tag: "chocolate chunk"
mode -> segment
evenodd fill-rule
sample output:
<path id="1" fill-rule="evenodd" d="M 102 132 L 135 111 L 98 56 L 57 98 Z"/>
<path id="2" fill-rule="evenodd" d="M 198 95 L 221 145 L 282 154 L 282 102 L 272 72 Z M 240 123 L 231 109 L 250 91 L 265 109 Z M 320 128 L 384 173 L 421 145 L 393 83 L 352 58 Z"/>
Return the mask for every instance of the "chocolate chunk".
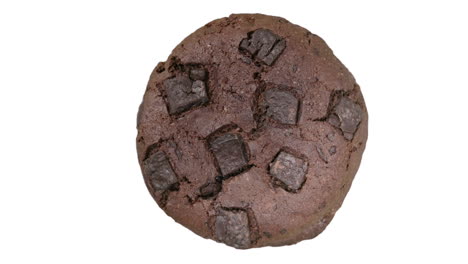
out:
<path id="1" fill-rule="evenodd" d="M 212 197 L 216 195 L 220 192 L 222 187 L 220 182 L 216 182 L 212 183 L 208 183 L 204 185 L 200 188 L 200 196 L 203 198 L 207 198 Z"/>
<path id="2" fill-rule="evenodd" d="M 350 99 L 346 97 L 342 97 L 338 103 L 334 108 L 332 114 L 329 116 L 328 121 L 332 125 L 341 129 L 345 138 L 351 140 L 354 136 L 356 130 L 361 121 L 362 117 L 362 111 L 361 107 Z"/>
<path id="3" fill-rule="evenodd" d="M 271 118 L 283 124 L 292 125 L 296 124 L 299 102 L 297 98 L 291 93 L 287 91 L 274 88 L 273 89 L 269 89 L 264 92 L 263 101 L 261 104 L 266 108 L 266 115 Z"/>
<path id="4" fill-rule="evenodd" d="M 281 151 L 275 159 L 270 165 L 269 171 L 272 177 L 277 180 L 284 184 L 283 188 L 284 188 L 288 191 L 297 191 L 302 185 L 305 180 L 305 177 L 308 166 L 308 163 L 302 159 L 295 156 L 294 155 L 284 151 Z"/>
<path id="5" fill-rule="evenodd" d="M 186 111 L 196 106 L 198 106 L 208 102 L 208 98 L 205 85 L 203 82 L 198 80 L 192 83 L 192 82 L 188 77 L 184 76 L 179 76 L 172 78 L 165 81 L 164 84 L 166 92 L 169 111 L 170 114 L 178 114 Z"/>
<path id="6" fill-rule="evenodd" d="M 233 174 L 238 173 L 244 168 L 248 165 L 248 156 L 245 147 L 244 141 L 240 135 L 231 133 L 227 133 L 210 140 L 209 144 L 210 148 L 214 155 L 223 176 L 230 176 Z"/>
<path id="7" fill-rule="evenodd" d="M 262 59 L 261 57 L 261 60 L 268 65 L 272 65 L 273 63 L 279 56 L 286 47 L 286 41 L 284 40 L 280 40 L 273 48 L 269 53 L 269 54 Z"/>
<path id="8" fill-rule="evenodd" d="M 166 154 L 162 151 L 158 151 L 147 158 L 143 163 L 144 172 L 149 179 L 151 184 L 155 190 L 165 190 L 169 189 L 178 182 L 177 178 L 167 158 Z"/>
<path id="9" fill-rule="evenodd" d="M 246 248 L 250 247 L 251 243 L 250 237 L 249 222 L 247 213 L 243 210 L 239 209 L 219 209 L 217 213 L 215 224 L 215 233 L 217 240 L 231 246 L 238 248 Z"/>
<path id="10" fill-rule="evenodd" d="M 190 72 L 190 78 L 193 80 L 197 80 L 204 81 L 206 77 L 206 71 L 203 69 L 192 69 Z"/>
<path id="11" fill-rule="evenodd" d="M 274 63 L 274 62 L 284 50 L 286 46 L 286 41 L 275 34 L 269 30 L 265 29 L 258 29 L 253 32 L 249 34 L 248 38 L 244 38 L 241 42 L 239 46 L 240 50 L 249 53 L 253 57 L 262 62 L 270 66 Z"/>

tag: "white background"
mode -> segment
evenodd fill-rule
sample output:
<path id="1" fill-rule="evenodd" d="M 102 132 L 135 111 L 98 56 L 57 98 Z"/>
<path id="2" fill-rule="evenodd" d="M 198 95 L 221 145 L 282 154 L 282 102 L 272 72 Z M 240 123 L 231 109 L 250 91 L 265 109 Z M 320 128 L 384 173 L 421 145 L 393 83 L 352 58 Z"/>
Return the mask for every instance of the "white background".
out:
<path id="1" fill-rule="evenodd" d="M 468 228 L 467 117 L 468 23 L 466 1 L 257 1 L 74 1 L 45 1 L 1 1 L 0 10 L 0 263 L 289 263 L 301 259 L 311 263 L 467 263 Z M 165 60 L 172 50 L 184 37 L 213 19 L 239 12 L 256 12 L 281 16 L 308 29 L 323 38 L 355 76 L 362 89 L 370 113 L 369 138 L 362 164 L 347 199 L 328 228 L 317 238 L 292 246 L 246 250 L 236 250 L 199 237 L 176 223 L 159 209 L 146 189 L 138 166 L 135 146 L 137 109 L 144 92 L 149 75 L 158 61 Z"/>

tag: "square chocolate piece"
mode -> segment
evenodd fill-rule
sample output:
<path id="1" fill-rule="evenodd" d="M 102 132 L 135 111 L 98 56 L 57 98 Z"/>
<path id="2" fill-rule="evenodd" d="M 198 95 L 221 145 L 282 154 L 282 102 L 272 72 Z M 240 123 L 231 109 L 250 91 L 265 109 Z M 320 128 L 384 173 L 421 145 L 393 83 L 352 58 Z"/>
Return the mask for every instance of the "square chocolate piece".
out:
<path id="1" fill-rule="evenodd" d="M 155 190 L 166 190 L 178 182 L 177 178 L 167 158 L 166 154 L 162 151 L 158 151 L 147 158 L 143 163 L 144 168 L 144 172 L 149 179 L 151 184 Z"/>
<path id="2" fill-rule="evenodd" d="M 286 41 L 275 34 L 269 30 L 265 29 L 258 29 L 253 32 L 249 34 L 248 38 L 244 38 L 241 42 L 239 46 L 240 50 L 242 50 L 248 53 L 253 57 L 269 66 L 271 66 L 283 51 L 286 47 Z"/>
<path id="3" fill-rule="evenodd" d="M 215 227 L 215 233 L 217 240 L 218 240 L 228 245 L 238 248 L 246 248 L 250 247 L 251 242 L 250 237 L 250 232 L 248 216 L 246 211 L 239 209 L 219 209 L 216 216 Z"/>
<path id="4" fill-rule="evenodd" d="M 302 159 L 282 150 L 275 159 L 270 165 L 269 171 L 272 177 L 282 183 L 287 191 L 291 191 L 295 192 L 300 188 L 305 180 L 305 176 L 308 168 L 308 163 Z"/>
<path id="5" fill-rule="evenodd" d="M 217 137 L 209 141 L 210 148 L 214 155 L 223 176 L 229 176 L 234 173 L 238 172 L 248 164 L 248 157 L 242 137 L 240 135 L 231 133 L 227 133 Z"/>
<path id="6" fill-rule="evenodd" d="M 200 80 L 192 81 L 189 77 L 185 76 L 179 76 L 166 80 L 164 83 L 165 90 L 167 95 L 167 99 L 169 114 L 179 114 L 183 112 L 187 111 L 194 107 L 205 104 L 208 100 L 205 84 L 204 82 Z"/>
<path id="7" fill-rule="evenodd" d="M 266 109 L 266 115 L 276 121 L 282 124 L 293 125 L 297 123 L 297 117 L 299 102 L 297 98 L 293 94 L 288 91 L 272 88 L 274 89 L 269 89 L 264 92 L 263 104 Z"/>
<path id="8" fill-rule="evenodd" d="M 361 121 L 362 117 L 362 110 L 360 106 L 347 97 L 342 97 L 334 108 L 331 115 L 329 116 L 328 121 L 332 125 L 341 129 L 345 138 L 348 140 L 352 140 L 357 129 Z"/>

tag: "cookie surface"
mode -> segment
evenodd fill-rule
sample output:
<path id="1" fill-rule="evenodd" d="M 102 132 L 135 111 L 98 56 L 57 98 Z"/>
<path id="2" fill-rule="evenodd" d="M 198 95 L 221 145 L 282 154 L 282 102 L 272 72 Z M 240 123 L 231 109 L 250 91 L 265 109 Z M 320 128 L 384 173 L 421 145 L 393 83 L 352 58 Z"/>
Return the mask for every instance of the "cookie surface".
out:
<path id="1" fill-rule="evenodd" d="M 360 89 L 352 75 L 335 56 L 323 40 L 301 27 L 293 24 L 282 18 L 256 14 L 238 14 L 213 21 L 191 34 L 174 49 L 167 61 L 158 64 L 151 75 L 137 118 L 137 148 L 140 165 L 149 191 L 160 207 L 176 221 L 204 238 L 209 238 L 236 248 L 245 248 L 287 245 L 315 237 L 323 231 L 341 205 L 358 169 L 367 139 L 367 111 Z"/>

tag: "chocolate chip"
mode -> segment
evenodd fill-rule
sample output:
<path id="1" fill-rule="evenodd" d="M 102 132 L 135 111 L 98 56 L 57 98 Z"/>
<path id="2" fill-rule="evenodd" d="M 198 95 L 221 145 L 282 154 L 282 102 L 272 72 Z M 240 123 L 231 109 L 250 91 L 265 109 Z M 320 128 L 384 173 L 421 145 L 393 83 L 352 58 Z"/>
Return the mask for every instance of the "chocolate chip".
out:
<path id="1" fill-rule="evenodd" d="M 190 78 L 193 80 L 199 80 L 204 81 L 206 77 L 206 71 L 203 69 L 192 69 L 190 72 Z"/>
<path id="2" fill-rule="evenodd" d="M 294 156 L 294 155 L 284 151 L 281 151 L 270 165 L 269 169 L 270 175 L 276 180 L 280 181 L 283 184 L 279 186 L 281 186 L 288 191 L 297 191 L 302 185 L 305 180 L 305 177 L 308 166 L 308 163 L 301 158 Z"/>
<path id="3" fill-rule="evenodd" d="M 332 125 L 341 129 L 345 138 L 349 140 L 353 138 L 355 132 L 362 119 L 362 111 L 361 107 L 350 99 L 346 97 L 342 97 L 334 108 L 333 113 L 329 116 L 328 121 Z"/>
<path id="4" fill-rule="evenodd" d="M 196 106 L 198 106 L 208 102 L 208 98 L 205 85 L 203 82 L 198 80 L 192 83 L 192 82 L 188 77 L 184 76 L 179 76 L 169 79 L 164 82 L 165 90 L 166 90 L 169 112 L 171 114 L 178 114 L 186 111 Z"/>
<path id="5" fill-rule="evenodd" d="M 221 190 L 221 183 L 217 182 L 213 182 L 215 183 L 208 183 L 204 185 L 200 188 L 200 196 L 203 198 L 207 198 L 212 197 L 218 194 Z"/>
<path id="6" fill-rule="evenodd" d="M 231 246 L 238 248 L 247 248 L 251 246 L 250 234 L 249 221 L 248 216 L 246 211 L 239 209 L 226 208 L 226 209 L 220 208 L 222 209 L 218 209 L 216 218 L 215 223 L 215 233 L 217 240 Z"/>
<path id="7" fill-rule="evenodd" d="M 286 46 L 286 41 L 275 34 L 269 30 L 265 29 L 258 29 L 253 32 L 249 34 L 248 38 L 244 38 L 240 43 L 239 48 L 241 51 L 245 51 L 253 57 L 267 65 L 271 66 L 274 62 L 284 50 Z"/>
<path id="8" fill-rule="evenodd" d="M 269 53 L 268 55 L 263 58 L 260 57 L 261 60 L 268 65 L 272 65 L 273 63 L 279 56 L 285 48 L 286 46 L 286 41 L 284 40 L 280 40 L 273 48 Z"/>
<path id="9" fill-rule="evenodd" d="M 209 141 L 210 148 L 214 155 L 223 176 L 230 176 L 233 174 L 238 173 L 244 168 L 248 165 L 248 156 L 246 151 L 244 142 L 241 136 L 237 134 L 227 133 L 210 140 Z"/>
<path id="10" fill-rule="evenodd" d="M 169 189 L 178 182 L 177 178 L 167 158 L 166 154 L 162 151 L 159 151 L 149 156 L 143 163 L 145 176 L 146 174 L 149 179 L 151 184 L 155 190 L 167 190 Z"/>
<path id="11" fill-rule="evenodd" d="M 299 102 L 297 98 L 293 94 L 288 91 L 272 88 L 274 89 L 269 89 L 264 92 L 263 99 L 261 103 L 266 109 L 266 115 L 271 118 L 283 124 L 292 125 L 296 124 Z"/>

